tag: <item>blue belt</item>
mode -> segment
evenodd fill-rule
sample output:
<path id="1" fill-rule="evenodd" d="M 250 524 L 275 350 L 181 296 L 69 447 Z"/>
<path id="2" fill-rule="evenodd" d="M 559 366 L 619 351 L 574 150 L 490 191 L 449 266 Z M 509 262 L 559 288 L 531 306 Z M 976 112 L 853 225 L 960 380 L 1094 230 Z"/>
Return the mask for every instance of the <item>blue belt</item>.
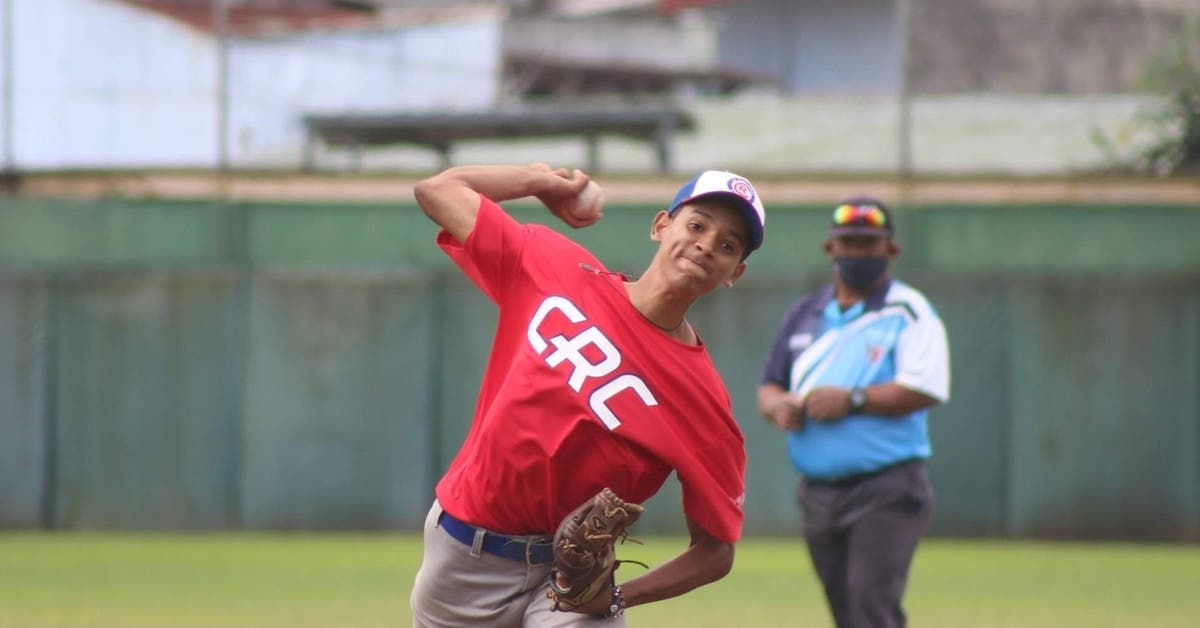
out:
<path id="1" fill-rule="evenodd" d="M 537 542 L 496 534 L 476 527 L 458 520 L 444 510 L 439 517 L 438 524 L 453 538 L 468 546 L 474 547 L 476 532 L 483 532 L 482 551 L 516 561 L 520 561 L 532 565 L 548 564 L 554 561 L 552 541 Z"/>

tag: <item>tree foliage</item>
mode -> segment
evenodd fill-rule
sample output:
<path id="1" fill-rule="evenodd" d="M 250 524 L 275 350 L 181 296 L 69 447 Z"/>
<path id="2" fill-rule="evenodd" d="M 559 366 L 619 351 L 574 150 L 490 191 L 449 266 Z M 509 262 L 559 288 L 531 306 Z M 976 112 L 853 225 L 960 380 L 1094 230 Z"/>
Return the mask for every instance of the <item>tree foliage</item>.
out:
<path id="1" fill-rule="evenodd" d="M 1184 20 L 1179 34 L 1166 43 L 1161 52 L 1151 60 L 1142 81 L 1142 88 L 1162 96 L 1160 104 L 1139 112 L 1132 121 L 1131 127 L 1125 135 L 1137 135 L 1149 138 L 1143 147 L 1139 148 L 1133 158 L 1114 158 L 1118 163 L 1137 172 L 1165 175 L 1180 173 L 1200 173 L 1200 14 L 1194 14 Z M 1118 153 L 1112 140 L 1098 131 L 1094 136 L 1098 144 L 1112 157 Z"/>

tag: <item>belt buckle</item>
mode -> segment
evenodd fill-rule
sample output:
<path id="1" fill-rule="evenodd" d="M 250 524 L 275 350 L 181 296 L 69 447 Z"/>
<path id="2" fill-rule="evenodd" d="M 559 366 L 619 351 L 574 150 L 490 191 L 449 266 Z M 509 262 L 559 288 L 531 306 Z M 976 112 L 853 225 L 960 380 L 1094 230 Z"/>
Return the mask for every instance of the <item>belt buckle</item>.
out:
<path id="1" fill-rule="evenodd" d="M 525 561 L 527 566 L 534 567 L 542 565 L 551 564 L 554 562 L 553 546 L 553 538 L 533 537 L 525 544 Z M 542 556 L 536 556 L 538 550 L 544 547 L 548 549 L 548 552 L 541 552 Z"/>
<path id="2" fill-rule="evenodd" d="M 534 567 L 546 563 L 536 561 L 535 552 L 536 546 L 542 544 L 537 542 L 541 539 L 527 539 L 523 540 L 518 538 L 506 537 L 506 541 L 501 548 L 501 554 L 506 558 L 519 561 L 523 559 L 527 567 Z"/>

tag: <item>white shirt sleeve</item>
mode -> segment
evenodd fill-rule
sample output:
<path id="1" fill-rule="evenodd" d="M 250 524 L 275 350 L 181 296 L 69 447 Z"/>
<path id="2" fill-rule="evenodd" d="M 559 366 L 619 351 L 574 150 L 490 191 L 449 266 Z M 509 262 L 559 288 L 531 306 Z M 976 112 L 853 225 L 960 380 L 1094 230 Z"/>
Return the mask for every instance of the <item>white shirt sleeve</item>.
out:
<path id="1" fill-rule="evenodd" d="M 932 312 L 926 312 L 902 332 L 895 349 L 897 375 L 896 383 L 944 402 L 948 401 L 950 380 L 948 340 L 945 328 L 941 320 Z"/>

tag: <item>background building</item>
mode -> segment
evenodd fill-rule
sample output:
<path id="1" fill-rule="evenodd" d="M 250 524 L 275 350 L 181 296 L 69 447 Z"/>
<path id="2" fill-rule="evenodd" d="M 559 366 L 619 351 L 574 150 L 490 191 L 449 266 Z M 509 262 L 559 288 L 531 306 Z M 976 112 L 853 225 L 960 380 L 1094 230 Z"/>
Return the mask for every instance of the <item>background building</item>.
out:
<path id="1" fill-rule="evenodd" d="M 1170 35 L 1178 33 L 1189 4 L 1184 0 L 976 0 L 805 0 L 677 1 L 585 0 L 435 3 L 417 0 L 330 2 L 326 0 L 5 0 L 0 40 L 3 89 L 0 104 L 0 166 L 9 171 L 142 168 L 296 169 L 313 149 L 304 116 L 474 111 L 536 106 L 641 108 L 669 104 L 696 119 L 695 131 L 674 136 L 676 169 L 686 171 L 707 163 L 767 173 L 879 172 L 1060 174 L 1106 167 L 1113 159 L 1092 138 L 1097 131 L 1116 138 L 1117 156 L 1130 156 L 1147 139 L 1129 121 L 1157 101 L 1138 89 L 1138 80 Z M 430 150 L 398 145 L 349 157 L 344 150 L 315 148 L 318 168 L 419 171 L 439 166 Z M 463 161 L 542 158 L 583 163 L 583 149 L 577 140 L 463 143 L 454 153 Z M 603 169 L 631 174 L 653 169 L 654 156 L 625 140 L 611 136 L 600 149 Z"/>

